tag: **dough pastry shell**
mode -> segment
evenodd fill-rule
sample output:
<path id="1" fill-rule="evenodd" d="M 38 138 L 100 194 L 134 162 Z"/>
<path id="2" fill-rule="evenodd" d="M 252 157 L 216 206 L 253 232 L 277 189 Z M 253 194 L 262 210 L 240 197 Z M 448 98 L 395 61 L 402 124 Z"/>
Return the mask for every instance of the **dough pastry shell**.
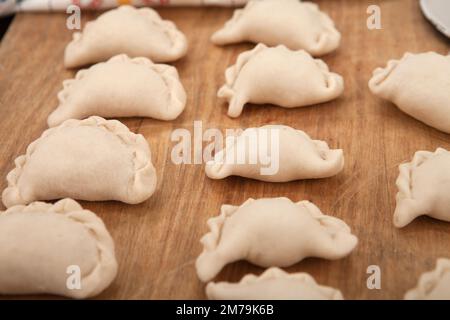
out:
<path id="1" fill-rule="evenodd" d="M 336 29 L 333 22 L 328 15 L 319 10 L 318 6 L 311 2 L 301 2 L 297 0 L 253 0 L 248 2 L 245 8 L 235 10 L 233 17 L 227 22 L 223 28 L 213 34 L 211 39 L 214 44 L 221 45 L 243 42 L 263 43 L 270 46 L 274 46 L 282 44 L 294 50 L 304 49 L 314 56 L 318 56 L 326 54 L 338 48 L 340 41 L 341 35 Z"/>
<path id="2" fill-rule="evenodd" d="M 238 117 L 242 112 L 245 103 L 262 104 L 271 104 L 287 108 L 292 108 L 313 105 L 333 100 L 342 94 L 344 89 L 344 81 L 340 75 L 330 72 L 328 67 L 322 60 L 314 59 L 305 51 L 292 51 L 283 46 L 279 46 L 270 48 L 262 44 L 258 44 L 253 50 L 247 51 L 239 55 L 236 64 L 227 69 L 225 74 L 226 84 L 218 92 L 218 97 L 226 99 L 229 104 L 228 115 L 232 117 Z"/>
<path id="3" fill-rule="evenodd" d="M 63 199 L 54 204 L 49 204 L 41 202 L 34 202 L 26 206 L 18 205 L 0 213 L 0 274 L 0 294 L 52 294 L 75 298 L 87 298 L 97 295 L 107 288 L 116 277 L 117 267 L 113 241 L 101 219 L 91 212 L 83 209 L 78 203 L 70 199 Z M 80 278 L 80 288 L 75 288 L 67 285 L 71 275 L 68 271 L 70 266 L 78 266 Z"/>
<path id="4" fill-rule="evenodd" d="M 19 156 L 15 161 L 16 167 L 7 176 L 8 187 L 3 191 L 2 199 L 5 206 L 9 207 L 20 204 L 26 204 L 39 200 L 54 200 L 68 197 L 87 201 L 116 200 L 132 204 L 143 202 L 153 194 L 156 186 L 156 174 L 152 163 L 150 150 L 147 142 L 142 135 L 133 133 L 124 125 L 116 120 L 108 120 L 98 117 L 91 117 L 84 120 L 68 120 L 59 126 L 45 131 L 40 138 L 29 145 L 25 155 Z"/>
<path id="5" fill-rule="evenodd" d="M 206 292 L 208 299 L 213 300 L 344 300 L 340 291 L 329 287 L 318 285 L 312 276 L 306 273 L 301 273 L 289 274 L 278 268 L 273 267 L 267 270 L 259 276 L 251 275 L 247 275 L 238 283 L 221 282 L 217 283 L 210 282 L 206 287 Z"/>
<path id="6" fill-rule="evenodd" d="M 348 225 L 340 219 L 325 215 L 313 203 L 306 201 L 295 203 L 286 198 L 267 198 L 258 200 L 250 199 L 240 206 L 223 205 L 219 216 L 208 220 L 209 232 L 201 240 L 203 250 L 196 262 L 197 275 L 203 282 L 207 282 L 214 278 L 226 264 L 240 260 L 245 260 L 262 267 L 288 267 L 308 257 L 317 257 L 334 260 L 347 256 L 355 247 L 358 241 L 357 237 L 352 234 Z"/>
<path id="7" fill-rule="evenodd" d="M 434 52 L 416 54 L 406 53 L 401 60 L 390 60 L 385 68 L 379 68 L 374 71 L 373 76 L 369 82 L 369 87 L 373 94 L 377 96 L 390 101 L 397 105 L 399 109 L 418 120 L 443 132 L 450 133 L 450 82 L 449 78 L 450 70 L 450 55 L 446 56 L 441 55 Z"/>
<path id="8" fill-rule="evenodd" d="M 448 259 L 442 258 L 437 260 L 437 264 L 435 270 L 423 274 L 420 278 L 417 287 L 407 292 L 405 296 L 405 300 L 450 300 L 450 260 Z"/>
<path id="9" fill-rule="evenodd" d="M 394 215 L 394 225 L 399 228 L 406 226 L 416 218 L 423 215 L 427 215 L 436 219 L 446 221 L 450 221 L 450 197 L 448 191 L 450 187 L 450 152 L 439 147 L 435 152 L 421 151 L 416 152 L 411 162 L 402 164 L 399 167 L 400 173 L 396 182 L 398 188 L 398 192 L 396 198 L 397 203 Z"/>
<path id="10" fill-rule="evenodd" d="M 280 125 L 268 125 L 258 128 L 250 128 L 243 131 L 240 135 L 236 137 L 233 143 L 215 154 L 214 159 L 206 164 L 205 170 L 208 177 L 215 179 L 222 179 L 232 175 L 240 176 L 270 182 L 285 182 L 302 179 L 310 179 L 330 177 L 339 173 L 344 168 L 344 158 L 342 149 L 331 150 L 325 141 L 313 140 L 303 131 Z M 235 155 L 246 155 L 245 162 L 238 162 Z M 260 157 L 262 156 L 270 158 L 270 164 L 266 164 L 260 160 L 268 161 Z"/>
<path id="11" fill-rule="evenodd" d="M 127 5 L 111 10 L 101 15 L 94 21 L 87 23 L 83 31 L 74 33 L 73 39 L 67 46 L 65 52 L 65 67 L 73 68 L 104 61 L 118 54 L 126 54 L 131 57 L 146 57 L 155 62 L 168 62 L 178 60 L 187 53 L 187 39 L 177 28 L 173 22 L 161 19 L 157 12 L 150 8 L 142 8 L 138 9 Z"/>
<path id="12" fill-rule="evenodd" d="M 63 81 L 63 90 L 58 93 L 59 107 L 48 116 L 48 123 L 50 127 L 56 126 L 69 119 L 82 119 L 94 115 L 110 118 L 139 116 L 144 117 L 149 117 L 161 120 L 172 120 L 178 117 L 185 107 L 186 101 L 186 93 L 179 79 L 177 70 L 171 66 L 160 64 L 155 64 L 146 58 L 130 58 L 125 55 L 119 55 L 112 58 L 107 62 L 97 64 L 86 70 L 79 71 L 74 79 Z"/>

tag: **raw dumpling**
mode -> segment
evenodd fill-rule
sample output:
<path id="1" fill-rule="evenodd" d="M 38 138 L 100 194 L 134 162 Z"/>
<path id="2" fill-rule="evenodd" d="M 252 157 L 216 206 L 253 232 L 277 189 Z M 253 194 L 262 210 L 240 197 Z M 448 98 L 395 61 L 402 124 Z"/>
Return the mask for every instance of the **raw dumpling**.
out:
<path id="1" fill-rule="evenodd" d="M 397 204 L 394 215 L 394 223 L 396 227 L 401 228 L 407 225 L 416 218 L 423 215 L 427 215 L 439 220 L 450 221 L 450 195 L 448 191 L 450 188 L 450 152 L 439 147 L 434 153 L 426 151 L 420 151 L 416 152 L 411 162 L 402 164 L 399 167 L 400 173 L 396 183 L 398 190 L 396 198 Z"/>
<path id="2" fill-rule="evenodd" d="M 430 272 L 424 273 L 420 278 L 417 287 L 407 292 L 405 296 L 405 300 L 450 300 L 450 260 L 448 259 L 442 258 L 437 260 L 436 269 Z"/>
<path id="3" fill-rule="evenodd" d="M 341 95 L 344 89 L 344 81 L 340 75 L 330 72 L 327 65 L 321 60 L 312 58 L 308 53 L 302 50 L 298 51 L 292 51 L 283 46 L 270 48 L 260 43 L 252 50 L 240 54 L 235 65 L 226 70 L 226 84 L 218 91 L 218 97 L 226 99 L 229 103 L 228 116 L 237 118 L 242 112 L 245 103 L 262 104 L 272 104 L 287 108 L 292 108 L 317 104 L 332 100 Z"/>
<path id="4" fill-rule="evenodd" d="M 25 154 L 15 160 L 16 167 L 7 176 L 8 186 L 3 192 L 3 203 L 7 207 L 19 204 L 26 204 L 38 200 L 48 200 L 59 199 L 68 197 L 76 199 L 93 201 L 110 200 L 116 200 L 132 204 L 143 202 L 153 194 L 156 186 L 156 173 L 151 161 L 151 153 L 147 142 L 142 135 L 130 132 L 128 128 L 117 120 L 108 120 L 98 117 L 91 117 L 84 120 L 68 120 L 59 126 L 45 131 L 40 138 L 29 145 Z"/>
<path id="5" fill-rule="evenodd" d="M 99 16 L 95 21 L 87 23 L 82 33 L 78 32 L 74 33 L 73 39 L 66 48 L 65 55 L 65 67 L 73 68 L 104 61 L 118 54 L 126 54 L 131 57 L 146 57 L 155 62 L 168 62 L 177 60 L 185 55 L 187 51 L 187 41 L 184 35 L 178 30 L 173 22 L 161 19 L 157 12 L 150 8 L 143 8 L 137 9 L 131 6 L 122 6 L 116 9 L 111 10 Z"/>
<path id="6" fill-rule="evenodd" d="M 231 20 L 227 22 L 223 28 L 215 33 L 212 37 L 212 42 L 218 45 L 223 45 L 248 41 L 256 43 L 263 43 L 270 46 L 274 46 L 282 44 L 294 50 L 304 49 L 314 56 L 324 55 L 336 49 L 339 46 L 341 35 L 336 29 L 332 20 L 325 13 L 321 12 L 316 4 L 309 2 L 301 2 L 297 0 L 253 0 L 248 2 L 245 8 L 236 10 Z"/>
<path id="7" fill-rule="evenodd" d="M 358 241 L 356 236 L 352 235 L 349 227 L 340 219 L 324 215 L 313 203 L 306 201 L 295 203 L 286 198 L 268 198 L 258 200 L 250 199 L 240 206 L 223 205 L 219 216 L 208 220 L 210 232 L 201 239 L 203 246 L 203 251 L 196 261 L 197 274 L 202 281 L 206 282 L 215 277 L 226 264 L 240 260 L 245 260 L 262 267 L 285 267 L 290 266 L 308 257 L 317 257 L 329 259 L 339 259 L 349 254 L 355 247 Z"/>
<path id="8" fill-rule="evenodd" d="M 113 241 L 101 219 L 91 212 L 83 209 L 78 203 L 70 199 L 64 199 L 52 205 L 41 202 L 34 202 L 25 207 L 21 205 L 12 207 L 4 212 L 0 212 L 0 294 L 52 294 L 75 298 L 85 298 L 94 296 L 100 293 L 109 286 L 116 276 L 117 268 Z M 72 286 L 70 275 L 80 276 L 80 287 Z"/>
<path id="9" fill-rule="evenodd" d="M 258 128 L 251 128 L 247 129 L 234 139 L 233 144 L 227 146 L 216 154 L 213 161 L 207 163 L 205 169 L 207 176 L 213 179 L 222 179 L 234 175 L 270 182 L 284 182 L 302 179 L 324 178 L 335 175 L 343 169 L 344 163 L 343 151 L 339 149 L 331 150 L 325 141 L 312 140 L 305 132 L 281 125 L 268 125 Z M 236 157 L 243 157 L 242 161 L 238 162 Z"/>
<path id="10" fill-rule="evenodd" d="M 258 277 L 253 275 L 247 275 L 238 283 L 229 283 L 225 282 L 215 283 L 211 282 L 206 287 L 206 294 L 210 300 L 344 300 L 340 291 L 333 288 L 322 286 L 317 284 L 313 277 L 306 273 L 301 273 L 289 274 L 277 268 L 270 268 Z"/>
<path id="11" fill-rule="evenodd" d="M 406 53 L 401 60 L 393 60 L 389 61 L 385 69 L 379 68 L 374 71 L 372 79 L 369 82 L 369 86 L 372 93 L 395 104 L 404 112 L 422 122 L 446 133 L 450 133 L 450 55 L 445 56 L 432 52 L 418 54 Z"/>
<path id="12" fill-rule="evenodd" d="M 89 69 L 78 72 L 75 79 L 67 80 L 63 82 L 64 89 L 58 93 L 58 98 L 60 103 L 56 110 L 49 116 L 48 123 L 50 127 L 58 125 L 68 119 L 81 119 L 94 115 L 111 118 L 116 117 L 131 117 L 136 116 L 149 117 L 162 120 L 173 120 L 183 111 L 186 103 L 186 93 L 179 79 L 177 71 L 174 67 L 160 64 L 154 64 L 146 58 L 135 58 L 131 59 L 125 55 L 119 55 L 112 58 L 107 62 L 96 64 Z"/>

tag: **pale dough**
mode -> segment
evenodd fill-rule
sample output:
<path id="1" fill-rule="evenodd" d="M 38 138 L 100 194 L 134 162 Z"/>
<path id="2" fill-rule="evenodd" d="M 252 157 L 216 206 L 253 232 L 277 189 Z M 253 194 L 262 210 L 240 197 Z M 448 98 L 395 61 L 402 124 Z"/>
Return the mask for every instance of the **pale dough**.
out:
<path id="1" fill-rule="evenodd" d="M 0 294 L 16 295 L 21 294 L 52 294 L 75 298 L 87 298 L 97 295 L 109 286 L 116 276 L 117 272 L 117 264 L 114 251 L 114 244 L 112 239 L 101 219 L 91 212 L 83 209 L 78 203 L 70 199 L 63 199 L 52 205 L 41 202 L 34 202 L 26 206 L 14 206 L 5 211 L 0 213 Z M 70 275 L 80 277 L 79 288 L 77 280 L 71 281 Z"/>
<path id="2" fill-rule="evenodd" d="M 313 277 L 306 273 L 301 273 L 289 274 L 276 267 L 267 270 L 259 276 L 251 275 L 247 275 L 237 283 L 221 282 L 217 283 L 211 282 L 206 286 L 206 291 L 207 297 L 211 300 L 343 300 L 343 296 L 339 290 L 317 284 Z"/>
<path id="3" fill-rule="evenodd" d="M 19 156 L 15 161 L 16 167 L 7 175 L 8 187 L 3 191 L 2 200 L 6 207 L 21 204 L 26 204 L 39 200 L 51 200 L 65 198 L 93 201 L 116 200 L 132 204 L 143 202 L 152 195 L 156 187 L 156 174 L 152 163 L 149 145 L 142 135 L 132 133 L 127 127 L 117 120 L 108 120 L 98 117 L 91 117 L 84 120 L 67 120 L 59 126 L 46 130 L 41 137 L 29 145 L 25 155 Z"/>
<path id="4" fill-rule="evenodd" d="M 397 204 L 394 215 L 394 225 L 399 228 L 406 226 L 416 218 L 423 215 L 427 215 L 434 218 L 445 221 L 450 221 L 450 196 L 448 192 L 450 188 L 450 152 L 439 147 L 435 152 L 421 151 L 416 152 L 411 162 L 402 164 L 398 167 L 400 172 L 396 183 L 398 190 L 396 197 Z"/>
<path id="5" fill-rule="evenodd" d="M 313 140 L 303 131 L 280 125 L 268 125 L 258 128 L 248 128 L 236 137 L 232 143 L 216 153 L 213 160 L 207 163 L 205 169 L 207 176 L 213 179 L 222 179 L 232 175 L 240 176 L 270 182 L 285 182 L 302 179 L 313 179 L 330 177 L 339 173 L 344 168 L 344 158 L 342 149 L 330 149 L 325 141 Z M 238 157 L 242 157 L 242 161 L 238 161 Z"/>
<path id="6" fill-rule="evenodd" d="M 126 54 L 131 57 L 146 57 L 155 62 L 168 62 L 178 60 L 187 53 L 187 39 L 177 28 L 173 22 L 162 19 L 156 11 L 150 8 L 135 8 L 131 6 L 125 5 L 109 11 L 101 15 L 94 21 L 87 23 L 83 31 L 74 33 L 73 39 L 67 46 L 65 52 L 65 67 L 73 68 L 104 61 L 118 54 Z"/>
<path id="7" fill-rule="evenodd" d="M 406 53 L 401 60 L 390 60 L 385 68 L 378 68 L 374 71 L 373 76 L 369 82 L 369 86 L 372 93 L 397 105 L 399 109 L 418 120 L 430 126 L 450 134 L 450 55 L 445 56 L 432 52 L 416 54 Z"/>
<path id="8" fill-rule="evenodd" d="M 422 274 L 420 278 L 416 288 L 412 289 L 406 293 L 405 298 L 407 300 L 450 300 L 450 259 L 442 258 L 437 260 L 436 268 L 432 271 Z"/>

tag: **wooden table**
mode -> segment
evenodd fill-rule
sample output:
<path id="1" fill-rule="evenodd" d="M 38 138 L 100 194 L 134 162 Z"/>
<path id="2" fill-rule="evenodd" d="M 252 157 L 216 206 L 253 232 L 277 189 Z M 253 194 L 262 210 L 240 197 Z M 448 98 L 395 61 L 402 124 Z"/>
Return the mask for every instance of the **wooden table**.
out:
<path id="1" fill-rule="evenodd" d="M 306 199 L 313 201 L 326 213 L 343 219 L 350 225 L 360 241 L 355 251 L 347 258 L 336 261 L 307 259 L 286 270 L 293 272 L 303 271 L 312 274 L 319 283 L 339 288 L 348 299 L 401 299 L 406 291 L 415 285 L 420 274 L 433 268 L 437 257 L 450 257 L 450 224 L 422 217 L 402 230 L 394 229 L 392 218 L 395 205 L 397 166 L 410 158 L 416 150 L 434 150 L 438 147 L 450 148 L 450 137 L 427 126 L 402 113 L 393 105 L 372 96 L 367 85 L 373 69 L 384 65 L 388 59 L 401 57 L 405 51 L 418 52 L 433 50 L 445 55 L 449 49 L 449 43 L 423 18 L 416 0 L 379 1 L 337 0 L 316 1 L 333 18 L 343 35 L 339 50 L 323 58 L 334 71 L 344 76 L 346 88 L 344 95 L 335 101 L 316 106 L 288 110 L 271 106 L 246 106 L 241 117 L 234 119 L 227 117 L 225 103 L 216 98 L 216 92 L 224 81 L 224 71 L 242 51 L 252 48 L 250 44 L 216 47 L 208 39 L 231 15 L 232 9 L 171 8 L 157 9 L 163 17 L 174 21 L 190 40 L 189 56 L 174 64 L 178 69 L 188 94 L 188 103 L 185 111 L 176 121 L 164 122 L 148 119 L 123 119 L 132 131 L 142 133 L 150 143 L 159 180 L 157 192 L 145 203 L 133 206 L 115 202 L 81 203 L 84 207 L 95 212 L 104 220 L 116 243 L 116 253 L 120 266 L 117 280 L 98 298 L 111 299 L 204 299 L 204 285 L 197 279 L 194 263 L 202 248 L 198 240 L 207 231 L 206 220 L 218 214 L 222 203 L 238 205 L 250 198 L 286 196 L 296 201 Z M 171 132 L 179 127 L 192 130 L 194 120 L 202 120 L 204 128 L 243 128 L 268 124 L 283 124 L 304 130 L 314 138 L 328 141 L 331 147 L 345 150 L 346 169 L 334 178 L 278 184 L 264 183 L 235 177 L 219 181 L 210 180 L 205 175 L 203 165 L 176 165 L 171 162 L 170 153 L 174 144 L 170 139 Z M 17 14 L 0 45 L 0 154 L 1 190 L 6 186 L 5 176 L 13 167 L 14 159 L 47 128 L 46 117 L 57 105 L 56 95 L 64 79 L 70 78 L 75 74 L 63 68 L 63 52 L 72 35 L 65 27 L 66 14 Z M 260 273 L 264 270 L 244 262 L 228 265 L 219 276 L 219 280 L 237 281 L 247 273 Z M 366 26 L 368 4 L 380 4 L 382 16 L 382 30 L 368 30 Z M 369 290 L 366 285 L 368 265 L 379 265 L 383 281 L 381 290 Z M 83 21 L 93 19 L 95 14 L 83 14 Z"/>

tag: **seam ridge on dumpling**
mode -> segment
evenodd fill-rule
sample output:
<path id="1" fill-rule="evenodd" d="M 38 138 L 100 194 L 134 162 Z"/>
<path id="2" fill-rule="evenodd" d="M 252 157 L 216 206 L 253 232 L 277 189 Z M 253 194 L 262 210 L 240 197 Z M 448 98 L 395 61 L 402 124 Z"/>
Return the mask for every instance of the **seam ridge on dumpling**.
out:
<path id="1" fill-rule="evenodd" d="M 315 284 L 317 283 L 314 280 L 309 274 L 305 273 L 298 273 L 290 274 L 281 269 L 277 267 L 272 267 L 263 272 L 260 276 L 250 275 L 244 276 L 239 283 L 242 284 L 249 284 L 261 282 L 265 280 L 285 278 L 286 279 L 297 279 L 302 281 L 306 283 Z"/>
<path id="2" fill-rule="evenodd" d="M 313 55 L 318 52 L 324 51 L 330 51 L 334 50 L 338 47 L 341 40 L 341 33 L 337 30 L 334 22 L 325 12 L 321 11 L 316 3 L 308 2 L 303 2 L 303 5 L 310 6 L 311 9 L 319 14 L 320 19 L 323 23 L 325 33 L 322 33 L 311 53 Z M 326 47 L 329 46 L 329 48 Z"/>
<path id="3" fill-rule="evenodd" d="M 151 161 L 151 152 L 145 139 L 141 134 L 136 134 L 132 132 L 123 124 L 117 120 L 107 120 L 97 116 L 93 116 L 83 120 L 68 119 L 59 126 L 45 130 L 40 137 L 33 142 L 27 147 L 25 155 L 21 155 L 15 159 L 15 168 L 8 173 L 6 178 L 8 184 L 7 188 L 3 191 L 2 197 L 4 204 L 8 207 L 14 204 L 22 202 L 23 200 L 17 185 L 23 168 L 34 153 L 34 151 L 41 141 L 47 137 L 56 133 L 60 130 L 69 127 L 88 126 L 97 127 L 107 131 L 115 135 L 123 144 L 133 147 L 132 156 L 134 168 L 134 175 L 128 187 L 128 194 L 132 187 L 137 193 L 132 200 L 139 200 L 144 194 L 153 193 L 156 186 L 156 179 L 155 170 Z M 142 180 L 153 181 L 152 185 L 146 185 Z M 149 152 L 141 152 L 145 150 Z"/>
<path id="4" fill-rule="evenodd" d="M 234 89 L 234 84 L 238 77 L 240 72 L 246 64 L 248 62 L 254 57 L 268 48 L 265 44 L 259 43 L 250 51 L 244 52 L 239 55 L 237 59 L 236 64 L 228 68 L 225 73 L 226 84 L 221 87 L 218 92 L 218 98 L 225 98 L 229 101 L 232 100 L 236 93 Z M 230 105 L 232 104 L 230 101 Z"/>
<path id="5" fill-rule="evenodd" d="M 316 215 L 311 215 L 311 211 L 320 210 L 313 205 L 305 206 L 308 202 L 295 203 L 285 197 L 274 198 L 250 199 L 239 206 L 225 205 L 221 206 L 221 213 L 216 217 L 208 220 L 209 232 L 201 238 L 203 249 L 195 264 L 198 276 L 201 281 L 206 282 L 214 278 L 226 264 L 243 259 L 263 267 L 286 267 L 312 256 L 333 260 L 345 257 L 356 247 L 358 240 L 356 236 L 351 233 L 350 227 L 336 223 L 334 218 L 318 220 Z M 273 244 L 268 246 L 268 239 L 263 236 L 270 237 L 284 232 L 297 239 L 292 243 L 286 243 L 287 238 L 280 241 L 280 247 L 276 250 L 277 242 L 276 238 L 272 240 Z M 284 250 L 291 253 L 287 255 L 283 254 Z M 273 227 L 269 219 L 274 219 Z M 262 208 L 262 205 L 266 206 L 267 210 Z"/>
<path id="6" fill-rule="evenodd" d="M 209 232 L 202 237 L 200 241 L 203 245 L 205 250 L 208 251 L 214 250 L 217 246 L 220 240 L 221 229 L 225 221 L 235 213 L 237 209 L 241 208 L 245 205 L 254 201 L 254 199 L 250 198 L 239 206 L 234 206 L 225 204 L 221 206 L 221 212 L 219 216 L 213 217 L 208 220 L 207 224 L 209 228 Z"/>
<path id="7" fill-rule="evenodd" d="M 370 91 L 376 96 L 391 103 L 404 113 L 429 126 L 446 133 L 450 133 L 450 114 L 448 101 L 450 101 L 450 83 L 447 78 L 450 73 L 450 61 L 446 55 L 442 55 L 436 52 L 429 51 L 427 52 L 411 53 L 407 52 L 398 60 L 389 60 L 384 68 L 376 68 L 368 84 Z"/>
<path id="8" fill-rule="evenodd" d="M 309 213 L 311 217 L 318 221 L 321 225 L 333 230 L 337 230 L 351 234 L 351 228 L 342 220 L 325 214 L 313 203 L 307 200 L 301 200 L 295 204 L 305 209 Z"/>
<path id="9" fill-rule="evenodd" d="M 98 251 L 98 262 L 95 267 L 87 274 L 82 275 L 82 289 L 73 291 L 73 297 L 78 298 L 94 296 L 103 291 L 112 281 L 116 277 L 118 268 L 114 252 L 115 248 L 114 243 L 103 221 L 91 211 L 83 209 L 79 203 L 69 198 L 65 198 L 52 204 L 39 201 L 33 202 L 28 205 L 21 205 L 13 206 L 4 211 L 0 216 L 21 213 L 30 213 L 34 212 L 45 213 L 53 213 L 62 215 L 71 220 L 84 226 L 95 240 Z M 83 288 L 90 288 L 92 291 L 87 291 Z"/>
<path id="10" fill-rule="evenodd" d="M 186 51 L 187 47 L 186 43 L 186 38 L 182 32 L 176 27 L 175 23 L 169 20 L 164 20 L 156 11 L 149 7 L 137 8 L 128 5 L 124 5 L 119 8 L 130 8 L 137 11 L 140 14 L 144 15 L 148 15 L 155 18 L 153 21 L 166 28 L 163 28 L 163 32 L 167 35 L 170 40 L 172 44 L 172 54 L 174 55 L 181 51 Z M 177 47 L 176 44 L 181 44 Z"/>
<path id="11" fill-rule="evenodd" d="M 222 282 L 211 282 L 207 284 L 206 288 L 207 296 L 211 299 L 212 292 L 216 289 L 220 288 L 221 285 L 230 285 L 237 289 L 241 285 L 252 285 L 265 282 L 269 280 L 276 280 L 280 279 L 295 280 L 297 284 L 299 283 L 306 284 L 312 286 L 316 289 L 322 294 L 329 299 L 334 300 L 342 300 L 343 298 L 342 294 L 339 290 L 329 287 L 322 286 L 318 284 L 315 280 L 310 274 L 302 272 L 294 273 L 288 273 L 281 269 L 277 267 L 272 267 L 265 270 L 262 274 L 258 276 L 253 274 L 248 274 L 243 277 L 240 281 L 236 283 Z"/>
<path id="12" fill-rule="evenodd" d="M 210 39 L 214 44 L 218 45 L 222 45 L 225 41 L 221 38 L 225 35 L 229 33 L 229 29 L 233 28 L 234 25 L 237 24 L 244 14 L 247 11 L 256 3 L 252 1 L 249 1 L 244 8 L 240 9 L 235 9 L 232 16 L 229 20 L 225 22 L 224 26 L 220 29 L 213 33 Z"/>
<path id="13" fill-rule="evenodd" d="M 228 116 L 233 117 L 240 116 L 246 103 L 263 104 L 272 104 L 287 108 L 295 108 L 328 102 L 340 96 L 344 90 L 344 80 L 339 74 L 332 72 L 324 61 L 314 58 L 304 49 L 292 50 L 284 45 L 270 47 L 260 42 L 252 49 L 239 54 L 234 65 L 227 68 L 225 72 L 225 83 L 218 91 L 217 96 L 225 99 L 228 103 Z"/>
<path id="14" fill-rule="evenodd" d="M 232 216 L 237 210 L 245 205 L 254 201 L 254 199 L 250 198 L 239 206 L 228 205 L 226 204 L 221 206 L 221 210 L 220 215 L 208 219 L 207 224 L 209 228 L 209 232 L 204 235 L 200 240 L 203 248 L 201 255 L 197 259 L 195 264 L 198 271 L 196 272 L 199 274 L 209 274 L 210 265 L 208 265 L 208 261 L 211 262 L 209 255 L 214 255 L 216 249 L 219 244 L 221 236 L 222 228 L 228 218 Z M 216 264 L 215 268 L 220 270 L 223 266 L 223 261 L 213 260 Z"/>
<path id="15" fill-rule="evenodd" d="M 375 94 L 375 92 L 379 92 L 380 88 L 385 80 L 388 79 L 391 74 L 404 59 L 412 55 L 411 53 L 407 52 L 406 52 L 401 59 L 397 60 L 398 59 L 392 59 L 387 62 L 385 67 L 380 67 L 376 68 L 373 72 L 372 78 L 369 81 L 369 87 Z"/>
<path id="16" fill-rule="evenodd" d="M 172 44 L 173 47 L 176 42 L 175 39 L 183 38 L 185 40 L 183 35 L 181 33 L 176 27 L 174 23 L 170 21 L 163 20 L 161 16 L 157 12 L 150 8 L 145 7 L 141 8 L 137 8 L 133 6 L 129 5 L 122 5 L 114 10 L 123 11 L 129 10 L 136 12 L 141 15 L 150 17 L 154 23 L 156 23 L 161 26 L 168 27 L 162 30 L 168 37 Z M 73 35 L 73 43 L 82 42 L 83 40 L 83 32 L 75 32 Z M 85 31 L 94 23 L 102 19 L 102 16 L 100 15 L 97 20 L 87 22 L 83 31 Z"/>
<path id="17" fill-rule="evenodd" d="M 385 67 L 379 67 L 374 70 L 372 77 L 369 81 L 369 87 L 374 93 L 378 93 L 380 90 L 380 86 L 382 86 L 384 81 L 387 80 L 394 70 L 403 62 L 407 59 L 415 55 L 419 55 L 432 54 L 436 55 L 436 53 L 432 51 L 414 54 L 410 52 L 405 52 L 403 56 L 399 59 L 392 59 L 387 62 Z"/>

